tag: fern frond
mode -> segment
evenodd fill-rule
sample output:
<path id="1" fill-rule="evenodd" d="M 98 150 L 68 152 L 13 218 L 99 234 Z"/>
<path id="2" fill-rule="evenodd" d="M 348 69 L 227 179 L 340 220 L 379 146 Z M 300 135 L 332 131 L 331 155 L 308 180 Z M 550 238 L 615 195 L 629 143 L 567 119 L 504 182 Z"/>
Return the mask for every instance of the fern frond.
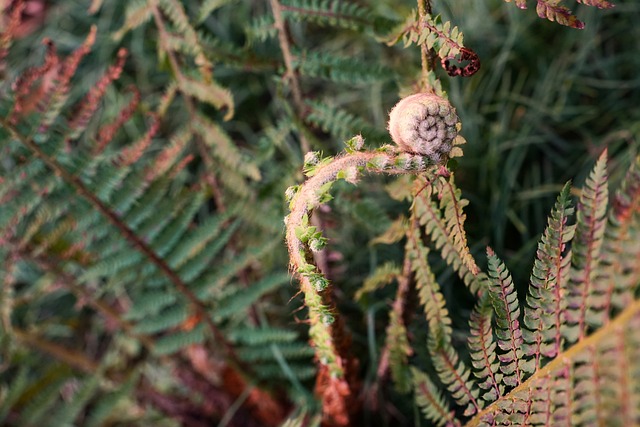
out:
<path id="1" fill-rule="evenodd" d="M 429 326 L 428 348 L 440 380 L 445 384 L 458 404 L 465 407 L 465 415 L 472 415 L 479 410 L 479 404 L 476 400 L 478 393 L 474 386 L 473 382 L 469 380 L 470 372 L 459 359 L 458 355 L 451 342 L 452 331 L 450 318 L 445 305 L 445 301 L 433 274 L 428 264 L 428 249 L 423 246 L 420 240 L 420 230 L 415 226 L 408 235 L 406 252 L 415 274 L 416 284 L 421 304 L 423 305 Z"/>
<path id="2" fill-rule="evenodd" d="M 423 305 L 427 320 L 429 324 L 429 330 L 436 340 L 449 341 L 452 333 L 450 317 L 446 308 L 446 303 L 444 297 L 440 291 L 434 275 L 428 263 L 428 259 L 429 249 L 424 246 L 421 241 L 420 229 L 414 228 L 409 232 L 406 248 L 406 255 L 410 262 L 415 275 L 416 285 L 421 304 Z"/>
<path id="3" fill-rule="evenodd" d="M 200 344 L 204 342 L 205 338 L 205 329 L 203 324 L 201 324 L 188 331 L 180 330 L 173 332 L 171 332 L 155 340 L 153 350 L 153 354 L 157 356 L 164 356 L 173 354 L 182 350 L 194 344 Z"/>
<path id="4" fill-rule="evenodd" d="M 200 6 L 198 13 L 198 17 L 197 22 L 200 23 L 204 22 L 210 14 L 219 8 L 229 3 L 231 3 L 235 0 L 204 0 Z"/>
<path id="5" fill-rule="evenodd" d="M 608 313 L 604 312 L 607 288 L 604 281 L 599 280 L 599 268 L 601 251 L 606 225 L 606 212 L 608 201 L 608 181 L 606 167 L 606 149 L 599 158 L 586 180 L 579 202 L 577 213 L 576 229 L 572 247 L 572 254 L 567 306 L 564 335 L 570 343 L 585 337 L 588 325 L 601 325 Z"/>
<path id="6" fill-rule="evenodd" d="M 594 333 L 571 346 L 500 400 L 492 404 L 467 423 L 468 427 L 488 424 L 493 425 L 531 424 L 552 426 L 561 424 L 582 425 L 589 424 L 622 425 L 636 425 L 640 419 L 640 413 L 635 405 L 638 401 L 638 384 L 629 371 L 628 366 L 637 367 L 637 329 L 640 325 L 640 302 L 634 300 L 620 315 Z M 549 401 L 540 398 L 550 396 Z M 623 390 L 634 390 L 627 394 Z"/>
<path id="7" fill-rule="evenodd" d="M 271 13 L 255 17 L 251 20 L 245 29 L 247 37 L 247 44 L 250 46 L 257 42 L 264 42 L 269 39 L 277 37 L 277 31 L 272 14 Z"/>
<path id="8" fill-rule="evenodd" d="M 153 16 L 152 8 L 147 0 L 134 0 L 127 3 L 127 7 L 125 11 L 125 20 L 121 28 L 112 34 L 112 38 L 117 41 L 119 41 L 123 38 L 125 34 L 151 20 Z"/>
<path id="9" fill-rule="evenodd" d="M 228 120 L 232 118 L 234 114 L 234 103 L 232 94 L 229 90 L 220 86 L 214 81 L 205 81 L 196 77 L 194 78 L 182 75 L 178 76 L 178 85 L 180 90 L 185 94 L 206 104 L 213 106 L 218 109 L 226 109 L 224 119 Z"/>
<path id="10" fill-rule="evenodd" d="M 381 288 L 393 282 L 401 274 L 399 267 L 394 263 L 389 262 L 377 267 L 372 274 L 369 275 L 362 285 L 356 292 L 354 296 L 355 300 L 361 300 L 365 293 L 369 293 Z"/>
<path id="11" fill-rule="evenodd" d="M 562 25 L 578 29 L 584 29 L 584 23 L 582 22 L 567 8 L 558 4 L 560 2 L 553 0 L 537 0 L 536 10 L 539 17 L 544 19 L 545 18 L 552 22 L 556 22 Z"/>
<path id="12" fill-rule="evenodd" d="M 407 334 L 407 329 L 400 313 L 396 310 L 392 310 L 389 316 L 389 322 L 386 331 L 385 349 L 387 347 L 389 354 L 389 369 L 395 386 L 400 393 L 407 393 L 410 389 L 410 373 L 408 367 L 408 359 L 413 353 Z"/>
<path id="13" fill-rule="evenodd" d="M 523 347 L 525 355 L 534 357 L 536 369 L 540 366 L 540 356 L 553 358 L 562 350 L 562 340 L 561 329 L 566 308 L 566 302 L 564 298 L 567 287 L 567 282 L 571 257 L 567 245 L 573 236 L 574 228 L 567 223 L 573 212 L 570 202 L 570 183 L 566 183 L 562 190 L 548 219 L 548 225 L 539 243 L 530 283 L 524 311 L 524 324 L 527 328 L 522 332 L 526 343 Z"/>
<path id="14" fill-rule="evenodd" d="M 496 344 L 494 340 L 491 324 L 493 313 L 493 308 L 489 297 L 489 293 L 484 293 L 480 300 L 472 312 L 470 318 L 470 334 L 468 338 L 467 337 L 471 360 L 474 369 L 473 373 L 479 381 L 478 386 L 486 392 L 481 396 L 485 403 L 490 403 L 496 400 L 504 394 L 504 388 L 502 381 L 503 376 L 499 371 L 499 362 L 497 361 Z"/>
<path id="15" fill-rule="evenodd" d="M 225 319 L 232 316 L 243 316 L 249 306 L 256 303 L 260 297 L 276 289 L 289 282 L 289 278 L 287 274 L 281 274 L 273 273 L 254 283 L 250 287 L 241 290 L 225 298 L 221 299 L 217 309 L 214 313 L 214 318 L 218 321 Z"/>
<path id="16" fill-rule="evenodd" d="M 53 413 L 49 413 L 47 416 L 47 424 L 60 426 L 73 425 L 74 420 L 77 418 L 88 402 L 94 395 L 98 391 L 102 375 L 99 371 L 97 375 L 89 376 L 81 385 L 77 385 L 78 389 L 73 392 L 73 396 L 68 403 Z"/>
<path id="17" fill-rule="evenodd" d="M 237 146 L 232 141 L 222 128 L 203 115 L 197 115 L 193 123 L 196 131 L 207 145 L 212 148 L 214 154 L 217 159 L 231 170 L 234 170 L 246 177 L 255 180 L 259 180 L 261 175 L 257 165 L 245 155 L 239 151 Z"/>
<path id="18" fill-rule="evenodd" d="M 336 83 L 355 84 L 369 84 L 375 82 L 387 81 L 394 77 L 394 72 L 378 64 L 371 64 L 363 63 L 361 59 L 351 57 L 340 57 L 335 54 L 316 51 L 305 51 L 303 52 L 294 52 L 294 56 L 293 66 L 298 69 L 301 75 L 311 77 L 325 79 Z"/>
<path id="19" fill-rule="evenodd" d="M 160 332 L 177 327 L 183 323 L 188 318 L 188 311 L 185 303 L 176 303 L 173 306 L 161 311 L 156 316 L 144 318 L 137 323 L 134 328 L 135 333 L 148 335 Z"/>
<path id="20" fill-rule="evenodd" d="M 503 262 L 496 255 L 488 246 L 487 251 L 488 261 L 489 289 L 496 316 L 496 332 L 498 347 L 505 352 L 499 355 L 500 365 L 500 370 L 504 374 L 503 381 L 505 385 L 515 387 L 521 383 L 525 373 L 533 370 L 532 360 L 525 357 L 522 347 L 523 339 L 519 321 L 520 311 L 517 294 L 510 274 Z"/>
<path id="21" fill-rule="evenodd" d="M 427 234 L 431 237 L 432 242 L 443 258 L 454 270 L 473 294 L 477 294 L 483 289 L 486 278 L 483 273 L 478 273 L 478 268 L 468 248 L 460 243 L 466 242 L 466 237 L 458 234 L 457 238 L 451 235 L 454 229 L 460 230 L 456 227 L 464 217 L 461 210 L 461 203 L 459 190 L 456 191 L 455 187 L 443 186 L 443 198 L 446 194 L 448 202 L 445 208 L 449 210 L 450 223 L 445 220 L 438 204 L 432 199 L 434 191 L 432 184 L 423 178 L 417 178 L 416 183 L 415 198 L 413 204 L 413 208 L 420 224 L 424 226 Z"/>
<path id="22" fill-rule="evenodd" d="M 310 360 L 314 354 L 313 348 L 303 343 L 290 343 L 286 344 L 277 344 L 281 355 L 285 357 L 287 360 L 306 359 Z M 273 355 L 269 347 L 255 346 L 256 347 L 242 348 L 238 349 L 238 352 L 241 359 L 250 363 L 255 363 L 260 361 L 273 359 Z"/>
<path id="23" fill-rule="evenodd" d="M 353 135 L 361 134 L 365 139 L 369 138 L 382 141 L 388 138 L 386 132 L 385 134 L 362 118 L 338 107 L 316 100 L 307 100 L 306 104 L 311 110 L 309 114 L 305 119 L 307 122 L 320 127 L 323 131 L 327 132 L 336 139 L 344 140 Z"/>
<path id="24" fill-rule="evenodd" d="M 354 2 L 333 0 L 286 0 L 281 2 L 284 17 L 309 21 L 322 25 L 351 29 L 356 30 L 366 28 L 371 25 L 373 13 L 365 7 Z"/>
<path id="25" fill-rule="evenodd" d="M 432 382 L 428 376 L 419 370 L 411 367 L 415 394 L 417 403 L 421 408 L 425 416 L 435 423 L 438 426 L 450 425 L 451 426 L 460 426 L 461 424 L 455 417 L 455 412 L 449 409 L 449 405 L 447 404 L 438 387 Z"/>
<path id="26" fill-rule="evenodd" d="M 510 3 L 510 2 L 514 1 L 515 5 L 519 8 L 522 9 L 526 9 L 527 7 L 527 0 L 505 0 L 505 1 Z"/>
<path id="27" fill-rule="evenodd" d="M 457 55 L 464 46 L 463 41 L 463 35 L 455 25 L 452 29 L 449 21 L 443 23 L 440 16 L 427 16 L 423 19 L 419 16 L 418 11 L 414 11 L 407 19 L 407 21 L 401 25 L 387 37 L 387 44 L 392 45 L 398 43 L 401 39 L 405 47 L 415 44 L 422 46 L 423 45 L 428 49 L 434 49 L 441 58 Z"/>
<path id="28" fill-rule="evenodd" d="M 576 0 L 577 2 L 585 5 L 592 6 L 596 7 L 600 9 L 606 9 L 613 8 L 614 4 L 606 0 Z"/>
<path id="29" fill-rule="evenodd" d="M 637 260 L 640 256 L 640 246 L 633 230 L 640 221 L 640 157 L 637 157 L 628 170 L 620 188 L 616 192 L 608 214 L 601 257 L 602 275 L 599 280 L 606 282 L 607 290 L 607 299 L 603 311 L 608 313 L 611 306 L 621 309 L 627 306 L 633 299 L 633 293 L 640 276 Z"/>
<path id="30" fill-rule="evenodd" d="M 479 269 L 475 261 L 468 248 L 466 233 L 464 227 L 464 222 L 467 218 L 462 209 L 468 204 L 468 200 L 462 198 L 460 190 L 455 186 L 453 173 L 452 172 L 448 180 L 439 177 L 434 188 L 438 196 L 440 208 L 444 215 L 444 220 L 446 224 L 446 230 L 454 246 L 461 255 L 462 260 L 471 273 L 475 275 L 479 273 Z"/>

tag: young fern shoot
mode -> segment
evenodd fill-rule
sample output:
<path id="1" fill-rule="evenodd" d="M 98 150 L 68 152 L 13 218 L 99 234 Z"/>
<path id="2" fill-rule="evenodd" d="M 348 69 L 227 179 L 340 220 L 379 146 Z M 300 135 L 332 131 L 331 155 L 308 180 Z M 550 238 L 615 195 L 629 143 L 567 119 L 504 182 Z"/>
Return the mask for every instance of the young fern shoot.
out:
<path id="1" fill-rule="evenodd" d="M 459 147 L 464 141 L 458 134 L 460 127 L 455 111 L 448 101 L 432 94 L 415 94 L 399 102 L 390 115 L 389 129 L 397 147 L 386 145 L 374 151 L 362 151 L 364 141 L 360 135 L 348 140 L 346 153 L 336 157 L 320 158 L 317 152 L 306 155 L 305 170 L 308 180 L 300 186 L 291 188 L 286 192 L 290 202 L 290 214 L 285 218 L 287 243 L 292 270 L 299 279 L 306 306 L 309 310 L 310 335 L 321 370 L 328 372 L 331 383 L 325 390 L 349 387 L 345 379 L 349 377 L 350 358 L 342 341 L 346 335 L 343 331 L 330 296 L 329 282 L 311 260 L 310 254 L 323 248 L 327 241 L 316 228 L 310 224 L 310 217 L 314 209 L 330 199 L 329 191 L 333 183 L 341 179 L 355 184 L 362 173 L 407 174 L 425 173 L 433 177 L 442 172 L 444 163 L 451 157 L 462 155 Z"/>

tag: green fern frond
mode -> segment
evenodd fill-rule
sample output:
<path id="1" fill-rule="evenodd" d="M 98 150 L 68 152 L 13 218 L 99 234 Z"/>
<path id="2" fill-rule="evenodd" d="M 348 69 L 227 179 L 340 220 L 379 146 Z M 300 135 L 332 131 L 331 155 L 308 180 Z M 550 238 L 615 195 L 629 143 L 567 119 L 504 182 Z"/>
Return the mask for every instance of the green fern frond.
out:
<path id="1" fill-rule="evenodd" d="M 411 387 L 410 380 L 410 372 L 408 368 L 408 359 L 413 353 L 407 334 L 407 329 L 398 311 L 392 310 L 389 316 L 389 323 L 386 332 L 386 339 L 385 343 L 389 353 L 389 367 L 393 381 L 398 391 L 402 393 L 408 393 Z"/>
<path id="2" fill-rule="evenodd" d="M 77 390 L 74 391 L 72 397 L 68 403 L 53 413 L 47 414 L 47 425 L 72 426 L 75 420 L 84 409 L 89 400 L 94 397 L 99 387 L 103 374 L 99 371 L 97 375 L 89 376 L 82 383 L 77 385 Z"/>
<path id="3" fill-rule="evenodd" d="M 165 257 L 169 265 L 173 268 L 183 269 L 187 281 L 198 275 L 202 270 L 202 266 L 215 257 L 228 242 L 239 225 L 237 222 L 230 222 L 231 218 L 227 213 L 221 215 L 208 218 L 196 229 L 192 230 L 183 230 L 182 238 L 176 242 L 174 248 L 167 249 L 167 253 Z M 192 264 L 187 266 L 187 262 Z"/>
<path id="4" fill-rule="evenodd" d="M 151 20 L 153 16 L 153 11 L 147 0 L 134 0 L 127 3 L 127 7 L 125 11 L 125 20 L 121 28 L 112 34 L 112 38 L 117 41 L 119 41 L 123 38 L 125 34 Z"/>
<path id="5" fill-rule="evenodd" d="M 525 357 L 522 347 L 523 343 L 522 330 L 519 323 L 520 311 L 517 294 L 510 274 L 503 262 L 497 257 L 491 248 L 487 248 L 489 284 L 489 290 L 496 317 L 496 333 L 498 346 L 504 352 L 498 356 L 500 362 L 500 369 L 503 374 L 503 383 L 508 386 L 515 387 L 521 383 L 526 372 L 531 372 L 534 368 L 530 360 Z"/>
<path id="6" fill-rule="evenodd" d="M 354 296 L 355 300 L 360 300 L 366 293 L 370 293 L 391 283 L 400 275 L 400 269 L 394 262 L 388 262 L 378 267 L 367 277 L 362 286 L 356 292 Z"/>
<path id="7" fill-rule="evenodd" d="M 637 329 L 640 325 L 640 303 L 634 300 L 620 315 L 594 333 L 571 346 L 500 400 L 492 404 L 467 423 L 468 427 L 483 425 L 528 425 L 532 424 L 549 425 L 569 424 L 580 425 L 599 423 L 614 425 L 637 425 L 640 415 L 637 410 L 638 394 L 637 381 L 631 375 L 629 368 L 637 370 Z"/>
<path id="8" fill-rule="evenodd" d="M 566 291 L 571 256 L 567 245 L 573 237 L 574 227 L 568 224 L 568 218 L 574 213 L 570 201 L 570 183 L 566 183 L 562 190 L 549 217 L 547 227 L 539 243 L 527 297 L 527 304 L 524 310 L 524 324 L 526 328 L 523 332 L 523 336 L 526 343 L 523 347 L 525 355 L 535 357 L 536 368 L 540 366 L 540 356 L 552 358 L 562 349 L 561 327 L 564 321 L 564 313 L 566 309 L 566 302 L 563 297 Z"/>
<path id="9" fill-rule="evenodd" d="M 231 3 L 235 0 L 204 0 L 200 6 L 198 13 L 198 17 L 197 22 L 200 23 L 204 22 L 210 14 L 219 8 L 229 3 Z"/>
<path id="10" fill-rule="evenodd" d="M 85 423 L 85 427 L 101 427 L 108 421 L 105 421 L 114 415 L 131 394 L 140 376 L 137 372 L 134 372 L 127 381 L 124 382 L 123 385 L 116 390 L 105 394 L 98 400 L 88 413 Z"/>
<path id="11" fill-rule="evenodd" d="M 185 303 L 177 303 L 172 306 L 159 312 L 156 316 L 148 316 L 139 321 L 135 326 L 133 330 L 135 333 L 148 335 L 168 330 L 179 326 L 188 318 L 188 310 Z"/>
<path id="12" fill-rule="evenodd" d="M 440 380 L 446 387 L 457 404 L 464 408 L 464 416 L 470 416 L 475 414 L 482 408 L 483 402 L 478 399 L 479 391 L 473 379 L 470 379 L 471 373 L 459 358 L 458 354 L 451 344 L 440 337 L 430 335 L 428 339 L 428 347 L 432 362 Z"/>
<path id="13" fill-rule="evenodd" d="M 164 308 L 174 304 L 177 299 L 176 295 L 164 289 L 154 289 L 152 290 L 147 290 L 137 294 L 134 304 L 126 314 L 124 319 L 131 320 L 139 320 L 151 316 L 155 316 Z"/>
<path id="14" fill-rule="evenodd" d="M 407 248 L 407 255 L 414 270 L 417 288 L 421 304 L 423 305 L 429 326 L 428 348 L 435 368 L 440 380 L 445 384 L 458 404 L 466 407 L 465 415 L 473 415 L 480 407 L 476 400 L 478 392 L 474 388 L 473 382 L 469 380 L 470 372 L 461 362 L 451 342 L 452 329 L 450 317 L 445 305 L 445 301 L 433 274 L 428 264 L 428 249 L 423 246 L 420 240 L 421 236 L 418 228 L 414 228 L 408 237 Z"/>
<path id="15" fill-rule="evenodd" d="M 466 233 L 464 227 L 464 223 L 466 216 L 463 211 L 464 208 L 469 202 L 461 197 L 461 192 L 455 185 L 453 179 L 453 173 L 447 180 L 440 176 L 435 186 L 435 190 L 438 196 L 440 208 L 444 215 L 444 220 L 446 224 L 446 230 L 449 236 L 453 241 L 453 246 L 457 248 L 462 260 L 469 271 L 475 275 L 479 273 L 479 269 L 475 261 L 468 248 Z"/>
<path id="16" fill-rule="evenodd" d="M 31 383 L 31 391 L 35 395 L 25 406 L 21 412 L 22 414 L 19 421 L 19 425 L 41 425 L 45 422 L 44 419 L 50 415 L 50 412 L 60 397 L 59 391 L 69 379 L 63 372 L 58 374 L 50 374 L 49 378 L 45 377 L 41 378 Z"/>
<path id="17" fill-rule="evenodd" d="M 439 426 L 449 425 L 454 426 L 460 426 L 461 424 L 455 417 L 455 411 L 449 410 L 449 406 L 442 395 L 439 389 L 430 379 L 427 375 L 416 368 L 411 367 L 415 394 L 417 403 L 421 408 L 425 416 Z"/>
<path id="18" fill-rule="evenodd" d="M 446 307 L 446 303 L 444 297 L 440 291 L 434 275 L 428 263 L 429 249 L 422 244 L 419 230 L 414 228 L 409 234 L 406 249 L 406 255 L 410 262 L 415 275 L 416 285 L 421 304 L 423 305 L 427 320 L 429 324 L 429 330 L 437 341 L 449 341 L 452 331 L 450 318 Z"/>
<path id="19" fill-rule="evenodd" d="M 282 274 L 275 273 L 265 277 L 254 283 L 246 289 L 242 289 L 226 297 L 221 299 L 214 313 L 214 317 L 218 322 L 231 316 L 242 317 L 248 307 L 257 302 L 259 298 L 289 282 L 289 278 L 287 274 L 281 273 Z"/>
<path id="20" fill-rule="evenodd" d="M 0 385 L 0 422 L 6 422 L 7 417 L 11 409 L 25 392 L 27 391 L 32 382 L 29 377 L 29 373 L 30 367 L 26 364 L 22 364 L 11 381 Z"/>
<path id="21" fill-rule="evenodd" d="M 294 56 L 293 66 L 298 69 L 301 75 L 309 77 L 325 79 L 336 83 L 353 84 L 369 84 L 375 82 L 380 82 L 387 81 L 394 78 L 393 72 L 385 67 L 378 64 L 370 64 L 364 63 L 360 58 L 346 57 L 341 57 L 332 53 L 328 53 L 315 51 L 306 51 L 302 52 L 294 52 Z"/>
<path id="22" fill-rule="evenodd" d="M 564 334 L 568 341 L 572 342 L 585 336 L 589 325 L 600 325 L 609 314 L 604 312 L 606 293 L 606 282 L 599 280 L 599 271 L 600 257 L 606 225 L 606 211 L 608 203 L 608 181 L 606 167 L 606 149 L 599 158 L 585 182 L 579 202 L 579 207 L 577 211 L 576 229 L 572 245 L 572 254 L 565 327 Z"/>
<path id="23" fill-rule="evenodd" d="M 284 17 L 304 20 L 323 25 L 357 30 L 369 27 L 372 21 L 372 12 L 365 7 L 354 2 L 333 0 L 286 0 L 281 2 Z"/>
<path id="24" fill-rule="evenodd" d="M 184 94 L 192 97 L 206 104 L 208 104 L 218 109 L 226 109 L 224 119 L 228 120 L 232 118 L 234 114 L 234 105 L 233 96 L 229 90 L 222 87 L 212 80 L 208 81 L 201 80 L 200 78 L 181 75 L 178 79 L 178 85 L 180 89 Z"/>
<path id="25" fill-rule="evenodd" d="M 502 396 L 504 392 L 504 386 L 502 383 L 503 374 L 499 372 L 499 363 L 497 359 L 496 344 L 494 340 L 491 322 L 493 317 L 493 309 L 489 293 L 484 293 L 471 314 L 470 319 L 470 334 L 467 340 L 470 352 L 471 362 L 474 368 L 473 373 L 479 381 L 478 386 L 486 392 L 481 396 L 485 403 L 490 403 L 496 400 Z"/>
<path id="26" fill-rule="evenodd" d="M 438 56 L 442 59 L 457 56 L 464 47 L 463 33 L 459 30 L 457 26 L 453 26 L 449 21 L 443 23 L 439 15 L 434 17 L 428 15 L 422 20 L 416 10 L 406 21 L 384 38 L 388 45 L 392 45 L 402 41 L 405 47 L 416 44 L 436 51 Z"/>
<path id="27" fill-rule="evenodd" d="M 203 115 L 199 115 L 194 119 L 194 124 L 196 131 L 202 139 L 212 150 L 216 158 L 230 170 L 234 170 L 243 176 L 255 180 L 259 180 L 261 176 L 258 166 L 244 154 L 240 152 L 236 144 L 234 144 L 224 130 L 218 125 Z"/>
<path id="28" fill-rule="evenodd" d="M 637 157 L 630 167 L 620 188 L 616 192 L 608 214 L 601 257 L 602 275 L 599 280 L 605 282 L 607 299 L 603 311 L 608 313 L 611 306 L 621 310 L 628 305 L 633 299 L 634 290 L 639 282 L 640 272 L 637 261 L 640 256 L 640 246 L 636 230 L 640 220 L 640 157 Z"/>
<path id="29" fill-rule="evenodd" d="M 269 39 L 275 38 L 277 35 L 277 29 L 275 28 L 273 16 L 270 13 L 253 18 L 252 19 L 245 29 L 247 37 L 247 44 L 252 45 L 256 42 L 264 42 Z"/>
<path id="30" fill-rule="evenodd" d="M 311 359 L 314 354 L 313 348 L 303 343 L 289 343 L 285 344 L 278 344 L 278 348 L 280 352 L 287 360 L 306 359 Z M 240 348 L 238 352 L 241 359 L 247 362 L 253 363 L 264 360 L 273 360 L 273 355 L 269 347 L 259 346 L 254 347 L 244 348 Z"/>
<path id="31" fill-rule="evenodd" d="M 272 343 L 290 343 L 295 341 L 298 336 L 297 332 L 291 330 L 271 327 L 256 328 L 250 327 L 252 328 L 237 328 L 230 332 L 230 338 L 232 341 L 241 343 L 246 345 L 257 346 Z"/>
<path id="32" fill-rule="evenodd" d="M 173 332 L 171 332 L 155 340 L 153 351 L 154 355 L 159 356 L 163 356 L 170 355 L 189 347 L 190 345 L 203 343 L 205 339 L 205 329 L 204 324 L 200 324 L 191 330 L 187 331 L 180 330 Z"/>
<path id="33" fill-rule="evenodd" d="M 361 117 L 354 115 L 347 111 L 338 107 L 316 100 L 307 100 L 306 105 L 310 107 L 311 111 L 305 120 L 313 125 L 318 126 L 324 131 L 327 132 L 336 139 L 344 140 L 353 135 L 361 134 L 366 139 L 370 138 L 376 141 L 382 141 L 388 138 L 387 134 L 382 132 L 377 128 L 373 126 Z"/>
<path id="34" fill-rule="evenodd" d="M 416 181 L 416 194 L 413 204 L 413 208 L 420 224 L 424 226 L 427 234 L 431 237 L 432 242 L 443 258 L 456 272 L 473 294 L 477 294 L 483 289 L 486 278 L 483 273 L 478 273 L 476 264 L 466 244 L 461 246 L 461 242 L 466 242 L 466 237 L 458 235 L 457 237 L 452 235 L 454 230 L 460 230 L 457 226 L 460 220 L 464 221 L 464 215 L 461 210 L 461 200 L 459 191 L 449 185 L 443 186 L 443 197 L 447 196 L 448 204 L 441 203 L 445 209 L 449 211 L 449 223 L 445 219 L 437 202 L 432 200 L 434 190 L 431 183 L 419 177 Z M 468 266 L 476 266 L 472 270 Z"/>

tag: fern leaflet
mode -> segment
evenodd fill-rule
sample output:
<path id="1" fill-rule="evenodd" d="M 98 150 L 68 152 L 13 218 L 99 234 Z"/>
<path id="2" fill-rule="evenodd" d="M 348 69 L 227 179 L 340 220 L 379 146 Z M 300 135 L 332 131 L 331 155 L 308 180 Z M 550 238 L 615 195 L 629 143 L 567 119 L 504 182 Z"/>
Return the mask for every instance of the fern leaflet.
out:
<path id="1" fill-rule="evenodd" d="M 524 322 L 526 329 L 522 332 L 526 343 L 523 347 L 524 353 L 535 358 L 536 368 L 540 366 L 540 356 L 554 357 L 562 350 L 562 341 L 561 328 L 566 307 L 566 303 L 563 297 L 567 288 L 567 282 L 571 257 L 569 252 L 566 248 L 567 244 L 573 237 L 574 228 L 568 224 L 568 217 L 573 213 L 573 209 L 570 205 L 570 184 L 566 183 L 559 196 L 549 218 L 547 227 L 538 246 L 537 254 L 532 273 L 527 298 L 527 305 L 524 310 Z"/>
<path id="2" fill-rule="evenodd" d="M 505 385 L 514 387 L 520 384 L 523 379 L 525 372 L 531 372 L 533 368 L 532 364 L 525 359 L 522 347 L 523 339 L 519 321 L 520 311 L 517 295 L 511 276 L 505 265 L 495 254 L 491 248 L 487 248 L 489 276 L 489 290 L 496 315 L 496 331 L 498 347 L 505 352 L 499 355 L 500 365 L 500 370 L 504 374 L 503 381 Z"/>
<path id="3" fill-rule="evenodd" d="M 579 203 L 581 207 L 577 213 L 576 229 L 573 241 L 568 300 L 567 303 L 565 335 L 570 342 L 583 338 L 586 334 L 588 325 L 600 325 L 608 314 L 604 312 L 606 293 L 606 282 L 599 279 L 599 270 L 600 256 L 606 225 L 606 212 L 608 201 L 608 194 L 605 150 L 599 158 L 587 179 L 583 188 Z"/>

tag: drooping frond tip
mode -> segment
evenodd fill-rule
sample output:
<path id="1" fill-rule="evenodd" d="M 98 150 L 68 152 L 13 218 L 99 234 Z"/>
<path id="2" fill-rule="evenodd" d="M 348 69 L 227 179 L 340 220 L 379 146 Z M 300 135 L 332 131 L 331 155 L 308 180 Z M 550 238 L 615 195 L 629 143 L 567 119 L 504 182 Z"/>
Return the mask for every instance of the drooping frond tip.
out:
<path id="1" fill-rule="evenodd" d="M 579 29 L 583 29 L 585 24 L 574 15 L 571 10 L 561 4 L 562 0 L 536 0 L 536 10 L 539 17 L 569 27 Z M 576 0 L 578 3 L 603 9 L 613 8 L 615 5 L 607 0 Z M 504 0 L 507 2 L 513 2 L 521 9 L 527 9 L 527 0 Z"/>

